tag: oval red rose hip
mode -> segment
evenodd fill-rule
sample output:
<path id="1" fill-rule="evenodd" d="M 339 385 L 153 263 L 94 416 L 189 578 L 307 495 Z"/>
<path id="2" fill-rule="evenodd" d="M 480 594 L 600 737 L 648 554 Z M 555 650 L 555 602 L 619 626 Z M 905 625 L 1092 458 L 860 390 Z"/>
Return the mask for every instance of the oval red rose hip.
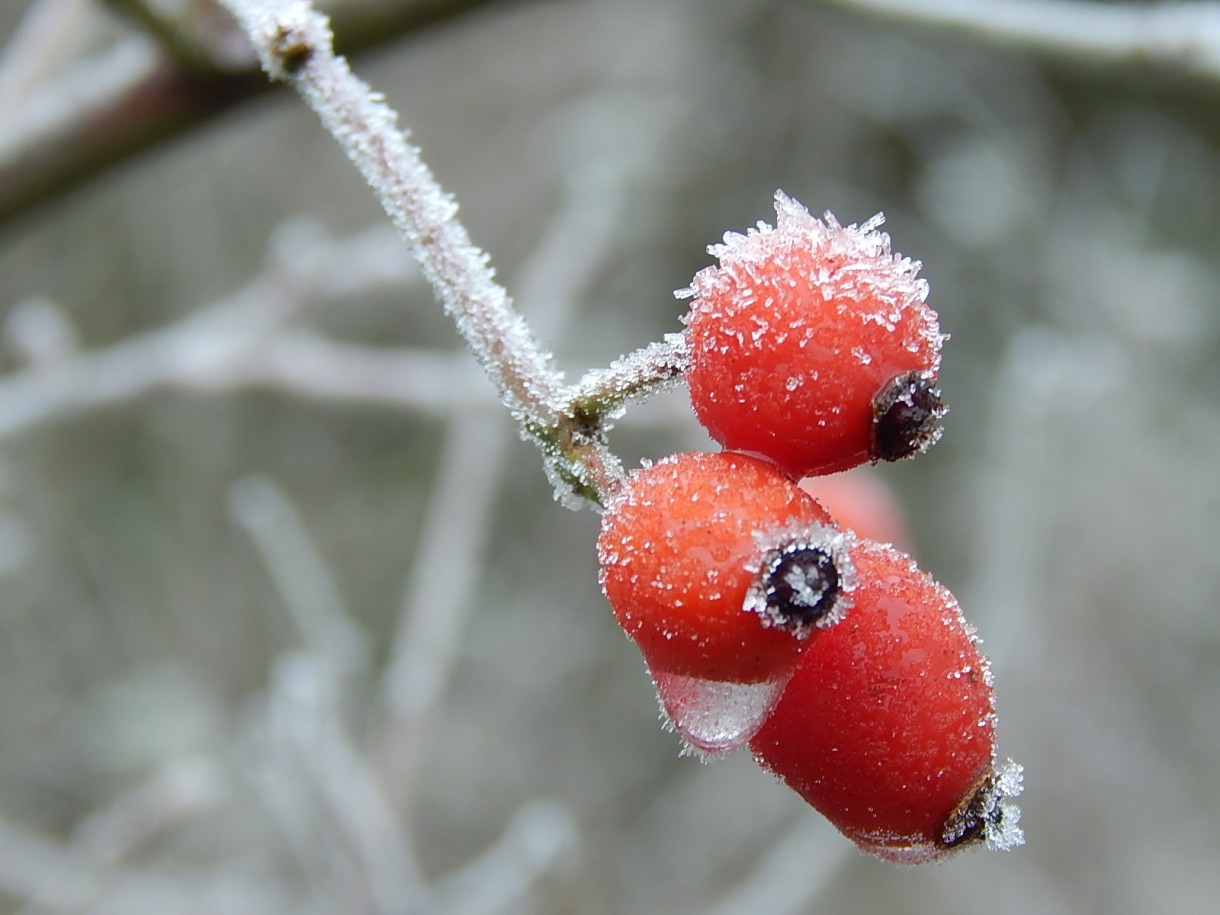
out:
<path id="1" fill-rule="evenodd" d="M 749 744 L 757 760 L 791 787 L 867 853 L 896 862 L 915 863 L 939 858 L 955 849 L 979 843 L 1006 849 L 1021 842 L 1017 811 L 1004 799 L 1020 791 L 1019 767 L 995 762 L 995 722 L 989 666 L 951 594 L 892 547 L 860 541 L 852 553 L 859 579 L 851 608 L 844 620 L 809 645 L 768 719 Z"/>

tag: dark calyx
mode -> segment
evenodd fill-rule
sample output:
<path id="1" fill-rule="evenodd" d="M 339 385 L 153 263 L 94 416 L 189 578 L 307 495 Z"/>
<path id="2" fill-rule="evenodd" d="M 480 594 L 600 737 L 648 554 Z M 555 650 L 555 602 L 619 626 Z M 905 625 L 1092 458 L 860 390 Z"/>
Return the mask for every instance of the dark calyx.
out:
<path id="1" fill-rule="evenodd" d="M 872 400 L 872 423 L 869 452 L 872 460 L 897 461 L 925 451 L 939 440 L 943 431 L 941 421 L 947 410 L 941 400 L 941 395 L 933 373 L 916 371 L 897 376 L 884 386 Z"/>
<path id="2" fill-rule="evenodd" d="M 767 612 L 778 624 L 803 629 L 812 626 L 834 609 L 840 590 L 840 577 L 832 556 L 826 551 L 812 546 L 798 546 L 781 553 L 768 571 L 766 580 Z"/>

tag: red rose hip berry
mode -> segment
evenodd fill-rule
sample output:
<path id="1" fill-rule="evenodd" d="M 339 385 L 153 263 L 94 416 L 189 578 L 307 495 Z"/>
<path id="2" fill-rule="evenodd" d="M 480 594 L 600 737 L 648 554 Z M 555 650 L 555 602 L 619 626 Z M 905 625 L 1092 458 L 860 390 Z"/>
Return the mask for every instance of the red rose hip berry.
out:
<path id="1" fill-rule="evenodd" d="M 859 578 L 850 614 L 808 646 L 769 717 L 749 743 L 757 761 L 778 776 L 867 853 L 892 861 L 915 863 L 937 859 L 958 848 L 982 842 L 1002 849 L 1020 844 L 1019 812 L 1005 800 L 1020 791 L 1020 768 L 1011 762 L 996 767 L 992 686 L 987 662 L 951 594 L 890 546 L 858 541 L 851 552 Z"/>
<path id="2" fill-rule="evenodd" d="M 842 226 L 828 213 L 821 222 L 795 201 L 777 191 L 775 228 L 762 223 L 744 235 L 727 233 L 723 244 L 708 247 L 720 264 L 702 269 L 678 296 L 693 298 L 685 320 L 690 359 L 686 377 L 695 413 L 712 437 L 725 447 L 767 456 L 795 477 L 836 472 L 869 460 L 897 460 L 925 450 L 939 438 L 944 411 L 936 384 L 942 340 L 936 313 L 926 305 L 927 283 L 917 277 L 919 263 L 891 253 L 889 236 L 877 230 L 880 215 L 861 226 Z"/>
<path id="3" fill-rule="evenodd" d="M 850 540 L 833 527 L 825 510 L 776 467 L 763 460 L 734 452 L 676 454 L 632 473 L 604 511 L 598 545 L 602 587 L 621 627 L 638 645 L 652 671 L 731 683 L 758 683 L 789 674 L 809 635 L 841 618 L 856 580 L 848 557 Z"/>

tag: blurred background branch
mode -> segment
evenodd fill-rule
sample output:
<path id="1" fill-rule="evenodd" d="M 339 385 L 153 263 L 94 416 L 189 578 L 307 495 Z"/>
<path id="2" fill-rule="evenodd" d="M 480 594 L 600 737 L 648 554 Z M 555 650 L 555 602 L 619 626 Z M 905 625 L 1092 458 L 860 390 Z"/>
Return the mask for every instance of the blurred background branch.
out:
<path id="1" fill-rule="evenodd" d="M 848 11 L 880 17 L 896 24 L 913 25 L 1019 51 L 1064 57 L 1075 62 L 1124 67 L 1154 65 L 1177 69 L 1207 80 L 1220 79 L 1220 4 L 1208 1 L 1147 4 L 1119 4 L 1082 0 L 820 0 Z"/>
<path id="2" fill-rule="evenodd" d="M 0 56 L 0 225 L 139 154 L 195 129 L 269 89 L 247 44 L 214 0 L 162 4 L 135 0 L 39 0 L 31 5 Z M 1212 2 L 1118 5 L 1078 0 L 808 0 L 985 43 L 1102 65 L 1136 67 L 1154 64 L 1210 80 L 1220 79 L 1220 6 Z M 421 29 L 470 11 L 488 0 L 329 0 L 318 5 L 333 18 L 341 54 L 354 54 L 384 46 Z M 118 19 L 106 14 L 99 3 L 122 14 Z"/>
<path id="3" fill-rule="evenodd" d="M 28 6 L 21 24 L 12 34 L 0 55 L 0 225 L 131 158 L 205 125 L 210 119 L 271 88 L 251 50 L 222 9 L 210 0 L 197 0 L 163 7 L 177 14 L 165 15 L 160 4 L 129 0 L 109 0 L 108 5 L 126 15 L 117 19 L 94 0 L 38 0 Z M 324 5 L 343 37 L 342 53 L 354 54 L 391 43 L 410 33 L 469 11 L 486 0 L 334 0 Z"/>

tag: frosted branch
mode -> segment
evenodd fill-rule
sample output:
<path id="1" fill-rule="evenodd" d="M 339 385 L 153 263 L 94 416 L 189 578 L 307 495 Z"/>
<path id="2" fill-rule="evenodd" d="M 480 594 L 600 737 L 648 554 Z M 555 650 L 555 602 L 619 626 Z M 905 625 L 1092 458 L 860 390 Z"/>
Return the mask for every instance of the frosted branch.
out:
<path id="1" fill-rule="evenodd" d="M 494 279 L 485 254 L 473 245 L 464 226 L 456 218 L 457 205 L 441 189 L 427 166 L 396 124 L 396 115 L 365 83 L 352 74 L 345 59 L 334 54 L 329 21 L 305 3 L 282 0 L 260 3 L 249 0 L 222 0 L 249 35 L 269 76 L 291 84 L 318 116 L 368 182 L 390 218 L 409 243 L 442 302 L 511 411 L 527 429 L 555 427 L 562 412 L 564 384 L 511 302 L 506 291 Z"/>
<path id="2" fill-rule="evenodd" d="M 457 410 L 486 408 L 496 405 L 492 390 L 465 356 L 411 348 L 385 348 L 333 341 L 304 330 L 282 330 L 207 362 L 205 367 L 173 364 L 171 357 L 206 341 L 191 342 L 198 328 L 176 325 L 46 367 L 23 371 L 0 380 L 0 439 L 97 410 L 129 404 L 162 389 L 207 395 L 228 394 L 249 390 L 271 391 L 306 400 L 391 407 L 442 419 Z M 666 423 L 668 417 L 658 416 L 652 421 Z"/>
<path id="3" fill-rule="evenodd" d="M 227 796 L 230 787 L 225 771 L 216 760 L 204 754 L 173 759 L 165 763 L 145 781 L 124 792 L 104 808 L 86 817 L 75 831 L 72 849 L 86 860 L 101 866 L 113 867 L 133 854 L 139 847 L 149 845 L 176 825 L 180 825 L 201 814 L 216 809 Z"/>
<path id="4" fill-rule="evenodd" d="M 827 842 L 832 837 L 824 824 L 803 815 L 763 853 L 751 872 L 713 907 L 709 907 L 707 915 L 750 915 L 763 911 L 771 915 L 798 915 L 818 909 L 817 901 L 835 875 L 856 857 L 851 845 L 839 841 Z"/>
<path id="5" fill-rule="evenodd" d="M 994 44 L 1109 64 L 1126 65 L 1153 63 L 1172 66 L 1209 79 L 1220 79 L 1220 4 L 1205 2 L 1141 6 L 1062 0 L 824 0 L 846 9 L 950 32 Z"/>
<path id="6" fill-rule="evenodd" d="M 426 739 L 442 706 L 452 667 L 458 657 L 460 631 L 470 607 L 488 546 L 491 514 L 502 478 L 507 439 L 501 423 L 463 411 L 453 411 L 420 540 L 421 548 L 412 565 L 382 682 L 380 715 L 374 739 L 381 781 L 397 810 L 406 807 Z M 557 212 L 521 271 L 520 287 L 535 309 L 535 317 L 549 335 L 561 337 L 574 320 L 574 304 L 603 262 L 619 219 L 622 197 L 622 172 L 586 161 L 566 177 Z M 587 446 L 598 454 L 586 457 L 585 466 L 593 466 L 597 456 L 606 463 L 599 492 L 616 485 L 621 469 L 603 442 L 593 441 Z M 579 412 L 569 404 L 564 413 L 575 416 Z"/>
<path id="7" fill-rule="evenodd" d="M 339 343 L 283 326 L 309 299 L 341 298 L 380 280 L 402 279 L 401 260 L 386 254 L 376 239 L 355 239 L 343 250 L 296 237 L 294 261 L 277 265 L 234 296 L 177 324 L 92 353 L 77 352 L 71 330 L 52 303 L 39 302 L 18 311 L 8 330 L 32 365 L 0 381 L 0 436 L 97 408 L 120 404 L 165 387 L 211 392 L 263 386 L 309 397 L 401 405 L 439 415 L 486 400 L 478 379 L 452 356 L 406 349 L 395 351 Z M 586 378 L 582 386 L 568 387 L 490 270 L 486 255 L 473 246 L 452 202 L 395 125 L 395 114 L 332 53 L 328 22 L 303 3 L 279 2 L 269 6 L 229 0 L 257 40 L 269 71 L 295 85 L 366 176 L 402 235 L 406 236 L 431 282 L 524 433 L 542 449 L 548 473 L 562 501 L 572 508 L 601 500 L 622 481 L 624 469 L 605 443 L 606 424 L 626 405 L 668 385 L 680 372 L 681 351 L 672 340 L 646 349 Z M 605 169 L 585 168 L 569 178 L 559 215 L 523 274 L 524 287 L 539 304 L 550 333 L 558 333 L 578 289 L 593 273 L 618 221 L 621 192 Z M 365 269 L 333 270 L 334 264 L 358 259 Z M 54 340 L 44 332 L 63 323 Z"/>
<path id="8" fill-rule="evenodd" d="M 132 33 L 88 59 L 77 62 L 37 84 L 15 83 L 6 101 L 5 129 L 0 137 L 0 221 L 24 209 L 181 128 L 184 122 L 199 121 L 257 90 L 249 71 L 202 73 L 183 70 L 146 35 Z"/>
<path id="9" fill-rule="evenodd" d="M 574 400 L 577 411 L 585 414 L 618 417 L 630 403 L 637 402 L 672 387 L 679 382 L 686 367 L 688 353 L 682 334 L 668 334 L 664 339 L 618 359 L 605 369 L 595 370 L 586 374 L 578 385 Z"/>
<path id="10" fill-rule="evenodd" d="M 292 766 L 314 791 L 336 837 L 350 853 L 357 875 L 368 895 L 371 911 L 377 915 L 432 912 L 431 890 L 421 876 L 408 830 L 395 817 L 375 778 L 354 748 L 341 721 L 339 706 L 342 698 L 333 667 L 310 653 L 290 653 L 279 659 L 273 672 L 268 708 L 277 751 L 292 754 L 282 762 Z"/>
<path id="11" fill-rule="evenodd" d="M 529 898 L 529 891 L 539 879 L 579 853 L 580 839 L 577 822 L 567 808 L 554 802 L 536 800 L 525 805 L 517 811 L 498 840 L 477 859 L 438 881 L 434 889 L 437 896 L 450 911 L 473 915 L 493 915 L 506 911 L 535 909 L 538 902 Z"/>
<path id="12" fill-rule="evenodd" d="M 416 149 L 397 126 L 397 116 L 370 87 L 353 75 L 345 59 L 334 54 L 329 21 L 307 3 L 296 0 L 222 0 L 250 37 L 269 76 L 292 85 L 321 120 L 365 178 L 396 227 L 409 244 L 441 301 L 523 432 L 543 451 L 548 474 L 563 502 L 571 507 L 599 501 L 622 481 L 622 467 L 606 446 L 601 424 L 573 411 L 572 394 L 502 286 L 495 282 L 487 255 L 475 246 L 457 216 L 457 204 L 441 188 Z"/>
<path id="13" fill-rule="evenodd" d="M 266 878 L 251 874 L 248 867 L 167 873 L 151 869 L 111 867 L 90 859 L 77 848 L 61 845 L 0 819 L 0 892 L 27 903 L 23 913 L 42 915 L 75 912 L 122 912 L 131 915 L 153 915 L 171 911 L 183 915 L 210 915 L 222 911 L 275 912 L 299 911 L 283 885 Z"/>
<path id="14" fill-rule="evenodd" d="M 64 58 L 78 39 L 82 21 L 91 12 L 89 0 L 35 0 L 22 17 L 0 59 L 0 117 L 7 122 L 28 96 L 29 92 L 44 79 L 48 71 Z"/>
<path id="15" fill-rule="evenodd" d="M 422 348 L 373 346 L 333 340 L 305 328 L 282 326 L 317 303 L 349 298 L 387 289 L 399 291 L 419 274 L 395 234 L 389 227 L 371 229 L 342 240 L 319 239 L 317 229 L 298 225 L 281 229 L 273 246 L 286 252 L 272 259 L 264 273 L 227 298 L 205 306 L 180 321 L 95 350 L 81 351 L 68 315 L 56 303 L 36 297 L 14 305 L 2 324 L 3 342 L 26 366 L 0 378 L 0 439 L 98 410 L 129 404 L 163 389 L 211 396 L 263 389 L 306 400 L 388 407 L 442 419 L 464 411 L 484 411 L 495 406 L 495 392 L 464 351 L 445 352 Z M 663 425 L 675 421 L 671 412 L 635 412 L 632 421 Z"/>

